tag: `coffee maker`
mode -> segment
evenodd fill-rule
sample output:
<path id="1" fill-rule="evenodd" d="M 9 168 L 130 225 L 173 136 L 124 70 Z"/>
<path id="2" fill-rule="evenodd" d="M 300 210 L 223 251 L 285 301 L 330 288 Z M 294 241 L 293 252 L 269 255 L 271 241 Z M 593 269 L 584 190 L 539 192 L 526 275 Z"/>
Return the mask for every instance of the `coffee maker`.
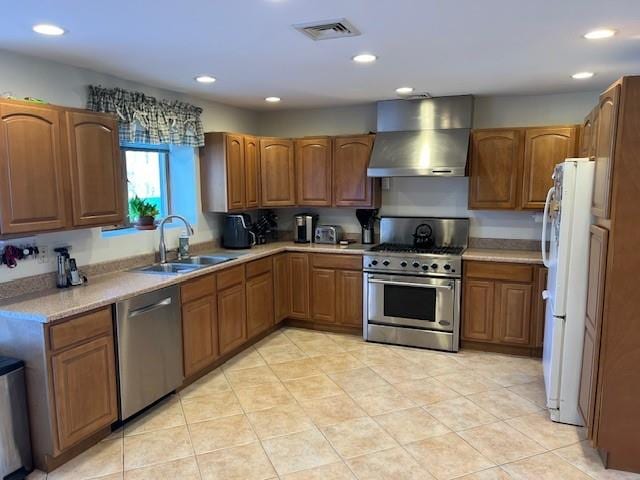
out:
<path id="1" fill-rule="evenodd" d="M 318 215 L 306 213 L 300 214 L 294 216 L 294 243 L 309 243 L 313 242 L 315 228 L 318 221 Z"/>
<path id="2" fill-rule="evenodd" d="M 356 216 L 361 225 L 362 231 L 362 237 L 361 244 L 373 244 L 375 241 L 375 221 L 378 220 L 378 209 L 356 209 Z"/>

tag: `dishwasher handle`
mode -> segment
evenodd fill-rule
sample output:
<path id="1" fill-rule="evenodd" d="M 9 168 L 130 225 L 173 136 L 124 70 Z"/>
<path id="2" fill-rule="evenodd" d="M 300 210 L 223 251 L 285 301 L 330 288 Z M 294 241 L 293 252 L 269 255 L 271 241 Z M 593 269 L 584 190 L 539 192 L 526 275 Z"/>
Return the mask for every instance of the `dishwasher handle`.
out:
<path id="1" fill-rule="evenodd" d="M 172 297 L 168 297 L 164 299 L 153 304 L 142 307 L 131 311 L 128 316 L 130 318 L 138 316 L 155 310 L 172 304 Z"/>

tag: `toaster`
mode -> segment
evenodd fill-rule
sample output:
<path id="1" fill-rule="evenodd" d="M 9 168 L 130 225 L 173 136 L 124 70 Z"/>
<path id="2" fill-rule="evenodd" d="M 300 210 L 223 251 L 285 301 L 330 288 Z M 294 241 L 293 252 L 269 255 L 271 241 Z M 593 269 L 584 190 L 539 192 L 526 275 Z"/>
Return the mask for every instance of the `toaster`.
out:
<path id="1" fill-rule="evenodd" d="M 343 230 L 341 226 L 333 225 L 318 225 L 315 230 L 315 243 L 332 244 L 338 244 L 343 238 Z"/>

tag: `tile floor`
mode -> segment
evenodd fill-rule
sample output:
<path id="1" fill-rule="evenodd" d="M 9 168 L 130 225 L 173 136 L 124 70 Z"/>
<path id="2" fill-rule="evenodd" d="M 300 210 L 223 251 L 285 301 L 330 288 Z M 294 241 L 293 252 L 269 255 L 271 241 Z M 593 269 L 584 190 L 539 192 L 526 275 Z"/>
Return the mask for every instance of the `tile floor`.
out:
<path id="1" fill-rule="evenodd" d="M 544 390 L 540 360 L 469 351 L 453 354 L 363 343 L 358 337 L 286 328 L 271 335 L 179 393 L 170 397 L 91 449 L 48 475 L 48 480 L 119 479 L 289 480 L 392 479 L 396 480 L 499 479 L 640 479 L 639 475 L 604 470 L 594 450 L 584 441 L 584 429 L 551 423 L 544 409 Z M 36 471 L 29 479 L 42 480 L 46 476 Z"/>

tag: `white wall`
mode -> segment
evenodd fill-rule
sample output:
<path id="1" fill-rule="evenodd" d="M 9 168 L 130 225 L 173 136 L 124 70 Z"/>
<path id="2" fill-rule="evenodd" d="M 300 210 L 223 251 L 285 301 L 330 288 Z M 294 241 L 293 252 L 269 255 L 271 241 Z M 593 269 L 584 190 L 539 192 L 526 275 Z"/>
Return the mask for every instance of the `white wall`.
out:
<path id="1" fill-rule="evenodd" d="M 164 99 L 185 101 L 203 107 L 202 119 L 205 131 L 234 131 L 257 133 L 257 114 L 251 111 L 191 97 L 178 93 L 154 88 L 92 71 L 12 53 L 0 50 L 0 95 L 8 93 L 19 98 L 28 96 L 40 98 L 54 104 L 85 108 L 87 95 L 87 85 L 92 84 L 136 90 Z M 24 239 L 13 239 L 5 244 L 36 243 L 50 252 L 57 246 L 72 245 L 71 255 L 77 259 L 79 266 L 141 254 L 150 253 L 157 249 L 160 234 L 156 231 L 137 232 L 133 234 L 105 237 L 99 228 L 44 234 Z M 49 254 L 40 259 L 20 262 L 18 267 L 12 270 L 0 266 L 0 282 L 6 281 L 55 270 L 55 254 Z M 213 240 L 219 236 L 219 215 L 199 213 L 195 227 L 195 234 L 191 243 Z M 177 247 L 177 238 L 182 228 L 172 228 L 167 231 L 167 245 L 171 248 Z M 198 180 L 194 186 L 194 194 L 198 200 L 198 212 L 201 212 Z M 196 171 L 199 179 L 199 163 L 195 157 Z"/>
<path id="2" fill-rule="evenodd" d="M 472 211 L 467 209 L 468 191 L 468 178 L 421 178 L 411 177 L 407 178 L 391 178 L 389 191 L 383 191 L 381 215 L 434 216 L 458 216 L 470 218 L 470 235 L 476 237 L 491 238 L 538 239 L 541 232 L 540 216 L 529 213 L 513 212 Z M 483 128 L 581 123 L 584 117 L 597 102 L 598 91 L 548 95 L 484 97 L 475 98 L 473 127 Z M 375 104 L 329 109 L 288 110 L 273 112 L 260 112 L 258 120 L 258 133 L 264 135 L 275 135 L 295 137 L 309 135 L 333 135 L 370 132 L 376 130 L 376 109 Z M 319 209 L 321 223 L 341 223 L 347 232 L 359 232 L 360 228 L 355 217 L 355 209 L 327 210 Z M 292 215 L 299 210 L 281 213 L 281 225 L 290 228 Z"/>

